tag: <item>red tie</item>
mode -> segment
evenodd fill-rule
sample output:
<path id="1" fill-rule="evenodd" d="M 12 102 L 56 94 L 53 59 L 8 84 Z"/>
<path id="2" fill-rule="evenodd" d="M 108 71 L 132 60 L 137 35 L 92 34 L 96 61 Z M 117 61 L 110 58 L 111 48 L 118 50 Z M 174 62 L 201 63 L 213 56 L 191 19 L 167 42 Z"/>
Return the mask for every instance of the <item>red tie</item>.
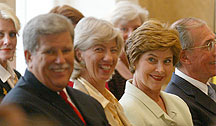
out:
<path id="1" fill-rule="evenodd" d="M 73 107 L 75 106 L 70 102 L 67 100 L 67 96 L 64 91 L 60 91 L 59 93 L 62 98 L 67 102 L 65 103 L 68 103 L 79 117 L 86 126 L 86 123 L 80 112 L 75 108 L 77 107 Z"/>

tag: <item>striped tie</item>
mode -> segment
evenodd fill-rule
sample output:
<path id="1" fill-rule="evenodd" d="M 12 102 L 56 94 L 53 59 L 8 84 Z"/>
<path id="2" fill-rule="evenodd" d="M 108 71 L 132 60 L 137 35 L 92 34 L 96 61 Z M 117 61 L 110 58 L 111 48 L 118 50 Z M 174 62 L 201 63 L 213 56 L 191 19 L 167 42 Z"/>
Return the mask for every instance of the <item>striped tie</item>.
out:
<path id="1" fill-rule="evenodd" d="M 212 85 L 208 85 L 208 93 L 209 97 L 215 101 L 216 103 L 216 94 L 215 90 L 210 86 Z"/>

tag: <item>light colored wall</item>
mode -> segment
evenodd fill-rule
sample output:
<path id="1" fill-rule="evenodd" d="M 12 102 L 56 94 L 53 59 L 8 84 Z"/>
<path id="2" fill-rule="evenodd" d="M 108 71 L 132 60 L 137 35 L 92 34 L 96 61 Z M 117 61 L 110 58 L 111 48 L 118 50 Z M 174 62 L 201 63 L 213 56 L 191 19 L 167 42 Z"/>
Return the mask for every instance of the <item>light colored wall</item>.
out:
<path id="1" fill-rule="evenodd" d="M 211 29 L 216 31 L 216 30 L 214 27 L 215 23 L 214 18 L 215 13 L 214 12 L 214 8 L 215 4 L 214 1 L 216 0 L 139 0 L 140 5 L 144 7 L 149 10 L 150 18 L 155 18 L 163 21 L 167 21 L 170 23 L 172 23 L 177 20 L 181 18 L 188 17 L 195 17 L 200 18 L 206 21 L 211 28 Z"/>
<path id="2" fill-rule="evenodd" d="M 15 2 L 16 4 L 15 0 L 0 0 L 0 3 L 5 3 L 15 10 L 16 10 L 15 7 Z"/>

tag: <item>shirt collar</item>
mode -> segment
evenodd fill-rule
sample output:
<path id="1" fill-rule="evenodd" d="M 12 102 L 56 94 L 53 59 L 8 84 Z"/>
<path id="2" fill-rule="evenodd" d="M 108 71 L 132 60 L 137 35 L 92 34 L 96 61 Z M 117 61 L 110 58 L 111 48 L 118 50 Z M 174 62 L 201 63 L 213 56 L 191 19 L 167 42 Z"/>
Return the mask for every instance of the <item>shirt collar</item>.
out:
<path id="1" fill-rule="evenodd" d="M 88 81 L 81 77 L 80 76 L 77 80 L 85 87 L 89 94 L 89 95 L 93 97 L 100 102 L 103 107 L 104 109 L 110 101 L 103 96 L 95 87 L 91 85 Z M 106 94 L 108 94 L 107 91 L 108 93 L 107 88 L 106 90 L 105 88 Z"/>
<path id="2" fill-rule="evenodd" d="M 207 95 L 208 95 L 208 86 L 207 88 L 208 83 L 206 84 L 203 83 L 190 77 L 182 72 L 176 68 L 175 69 L 175 74 L 181 77 L 182 78 L 183 78 L 187 81 L 189 82 L 203 92 Z"/>
<path id="3" fill-rule="evenodd" d="M 8 80 L 11 76 L 10 72 L 6 69 L 0 64 L 0 78 L 4 84 L 7 80 Z M 10 69 L 9 63 L 7 63 L 7 64 L 8 67 L 6 67 Z"/>
<path id="4" fill-rule="evenodd" d="M 141 101 L 143 105 L 145 105 L 157 118 L 161 118 L 159 117 L 163 116 L 168 120 L 173 121 L 172 116 L 173 118 L 176 113 L 172 114 L 170 118 L 161 108 L 160 108 L 158 104 L 154 101 L 147 95 L 142 91 L 134 85 L 132 83 L 132 79 L 129 80 L 127 80 L 126 83 L 125 92 L 130 94 L 131 95 L 132 95 Z M 164 96 L 164 92 L 161 91 L 160 94 L 163 100 L 168 101 L 168 99 Z M 170 108 L 172 107 L 170 107 L 166 109 L 168 110 L 166 111 L 170 111 L 173 112 Z"/>

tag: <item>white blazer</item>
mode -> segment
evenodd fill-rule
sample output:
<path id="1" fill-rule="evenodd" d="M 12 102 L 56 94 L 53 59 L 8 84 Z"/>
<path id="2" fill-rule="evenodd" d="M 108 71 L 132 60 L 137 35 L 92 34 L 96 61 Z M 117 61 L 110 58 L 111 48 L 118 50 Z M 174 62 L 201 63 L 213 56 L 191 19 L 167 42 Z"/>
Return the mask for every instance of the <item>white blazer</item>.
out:
<path id="1" fill-rule="evenodd" d="M 163 91 L 160 92 L 162 99 L 164 100 L 167 113 L 163 111 L 155 101 L 154 101 L 139 89 L 135 86 L 131 84 L 132 80 L 128 80 L 126 83 L 125 93 L 124 94 L 120 100 L 120 104 L 121 104 L 124 110 L 127 117 L 132 124 L 134 126 L 193 126 L 192 118 L 188 107 L 184 101 L 182 99 L 175 95 L 169 94 Z"/>

